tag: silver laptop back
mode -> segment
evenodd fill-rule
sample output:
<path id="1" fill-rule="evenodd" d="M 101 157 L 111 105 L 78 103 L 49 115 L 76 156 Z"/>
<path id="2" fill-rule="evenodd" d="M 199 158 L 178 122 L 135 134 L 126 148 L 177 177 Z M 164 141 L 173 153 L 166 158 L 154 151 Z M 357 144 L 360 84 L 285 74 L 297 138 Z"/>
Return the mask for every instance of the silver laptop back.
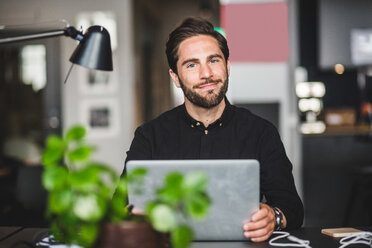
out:
<path id="1" fill-rule="evenodd" d="M 212 202 L 208 216 L 204 221 L 190 221 L 188 222 L 194 230 L 195 240 L 244 240 L 242 226 L 244 220 L 249 220 L 252 214 L 259 209 L 259 164 L 257 160 L 245 160 L 236 159 L 232 160 L 137 160 L 129 161 L 126 166 L 127 173 L 136 168 L 145 168 L 149 171 L 144 183 L 144 192 L 140 195 L 134 194 L 133 190 L 129 185 L 128 192 L 129 203 L 143 210 L 147 201 L 154 199 L 156 189 L 162 187 L 166 175 L 171 172 L 177 172 L 184 173 L 192 171 L 202 171 L 206 173 L 209 179 L 207 190 Z"/>

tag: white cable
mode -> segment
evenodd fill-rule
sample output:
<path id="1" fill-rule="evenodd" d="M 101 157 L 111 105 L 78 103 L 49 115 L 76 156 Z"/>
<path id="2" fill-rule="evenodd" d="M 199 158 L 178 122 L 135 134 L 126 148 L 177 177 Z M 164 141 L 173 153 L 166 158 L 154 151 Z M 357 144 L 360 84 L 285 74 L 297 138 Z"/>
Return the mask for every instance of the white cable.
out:
<path id="1" fill-rule="evenodd" d="M 342 248 L 346 247 L 350 245 L 359 244 L 364 244 L 370 246 L 368 247 L 372 247 L 372 232 L 357 232 L 359 233 L 351 234 L 341 239 L 340 242 L 341 246 L 338 248 Z"/>
<path id="2" fill-rule="evenodd" d="M 292 235 L 289 234 L 291 233 L 280 231 L 274 231 L 273 234 L 276 235 L 280 235 L 269 240 L 269 245 L 273 246 L 286 247 L 296 247 L 311 248 L 309 240 L 303 240 Z M 285 239 L 283 238 L 287 238 L 288 240 L 294 242 L 292 243 L 284 243 L 274 242 L 280 239 Z"/>
<path id="3" fill-rule="evenodd" d="M 76 245 L 68 245 L 56 242 L 54 239 L 53 235 L 51 235 L 44 238 L 35 244 L 35 247 L 39 247 L 39 246 L 43 247 L 56 248 L 83 248 L 83 247 Z"/>

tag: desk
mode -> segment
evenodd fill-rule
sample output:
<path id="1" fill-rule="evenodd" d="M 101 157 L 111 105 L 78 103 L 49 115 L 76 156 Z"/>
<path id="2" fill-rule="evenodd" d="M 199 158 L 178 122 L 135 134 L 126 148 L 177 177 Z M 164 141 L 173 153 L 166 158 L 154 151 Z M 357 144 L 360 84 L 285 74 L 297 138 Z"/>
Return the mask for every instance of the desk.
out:
<path id="1" fill-rule="evenodd" d="M 1 239 L 0 244 L 0 248 L 25 248 L 34 247 L 30 245 L 33 244 L 39 240 L 41 238 L 45 236 L 45 235 L 48 231 L 48 229 L 44 228 L 32 228 L 12 227 L 0 227 L 0 233 L 8 233 L 12 230 L 13 230 L 12 234 L 5 238 Z M 45 234 L 42 237 L 41 234 Z"/>
<path id="2" fill-rule="evenodd" d="M 0 234 L 11 231 L 14 233 L 5 239 L 0 240 L 0 248 L 7 248 L 11 247 L 16 248 L 25 248 L 32 247 L 29 245 L 37 240 L 35 239 L 42 237 L 41 234 L 46 234 L 48 230 L 44 228 L 23 228 L 19 229 L 19 227 L 13 228 L 15 227 L 0 227 Z M 321 234 L 321 228 L 301 228 L 301 229 L 289 232 L 293 235 L 299 238 L 303 239 L 310 240 L 310 246 L 313 248 L 335 248 L 339 247 L 339 238 L 334 238 Z M 268 248 L 273 247 L 268 244 L 268 242 L 255 243 L 249 242 L 193 242 L 190 248 Z M 357 246 L 355 245 L 351 248 L 359 248 L 357 247 L 365 248 L 365 245 L 361 245 Z M 358 228 L 364 230 L 372 230 L 372 228 Z"/>
<path id="3" fill-rule="evenodd" d="M 0 227 L 0 243 L 3 239 L 4 240 L 13 235 L 17 232 L 21 230 L 22 229 L 24 228 L 20 227 Z"/>
<path id="4" fill-rule="evenodd" d="M 321 234 L 321 228 L 302 228 L 298 230 L 290 231 L 291 235 L 293 235 L 301 239 L 308 240 L 310 241 L 310 246 L 313 248 L 337 248 L 340 246 L 339 242 L 340 238 L 334 238 Z M 257 243 L 247 242 L 194 242 L 191 248 L 265 248 L 278 247 L 276 246 L 271 246 L 266 242 Z M 291 243 L 286 238 L 277 242 Z M 359 246 L 351 246 L 355 248 Z M 367 246 L 360 246 L 365 248 Z"/>

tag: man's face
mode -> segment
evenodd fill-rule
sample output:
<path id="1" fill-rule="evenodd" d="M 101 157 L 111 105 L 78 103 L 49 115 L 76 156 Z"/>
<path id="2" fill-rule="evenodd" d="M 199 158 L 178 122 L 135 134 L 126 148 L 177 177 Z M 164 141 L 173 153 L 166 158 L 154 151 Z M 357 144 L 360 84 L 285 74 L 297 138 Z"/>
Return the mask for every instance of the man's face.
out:
<path id="1" fill-rule="evenodd" d="M 223 54 L 219 47 L 217 40 L 211 36 L 205 35 L 199 35 L 188 38 L 179 44 L 178 55 L 179 58 L 177 64 L 178 75 L 171 70 L 170 69 L 170 74 L 177 87 L 182 88 L 185 96 L 185 100 L 190 102 L 197 106 L 205 108 L 211 108 L 218 105 L 223 99 L 228 87 L 229 63 L 225 61 Z"/>

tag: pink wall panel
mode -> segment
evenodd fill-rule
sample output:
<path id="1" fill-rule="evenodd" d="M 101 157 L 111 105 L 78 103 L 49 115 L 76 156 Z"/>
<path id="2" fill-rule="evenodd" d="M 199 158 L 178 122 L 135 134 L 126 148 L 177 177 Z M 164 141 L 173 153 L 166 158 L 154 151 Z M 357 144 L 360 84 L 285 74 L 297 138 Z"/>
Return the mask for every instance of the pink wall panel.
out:
<path id="1" fill-rule="evenodd" d="M 260 4 L 254 3 L 232 4 L 221 5 L 221 26 L 225 29 L 230 50 L 230 61 L 235 62 L 282 62 L 287 60 L 289 55 L 288 24 L 288 10 L 286 2 L 274 2 L 272 3 L 264 3 Z"/>

